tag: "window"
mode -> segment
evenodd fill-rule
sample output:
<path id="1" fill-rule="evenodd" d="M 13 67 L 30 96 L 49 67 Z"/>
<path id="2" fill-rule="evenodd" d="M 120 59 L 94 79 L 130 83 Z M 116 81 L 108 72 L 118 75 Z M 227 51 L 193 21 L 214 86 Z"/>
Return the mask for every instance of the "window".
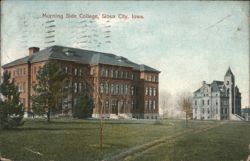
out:
<path id="1" fill-rule="evenodd" d="M 112 68 L 110 71 L 110 77 L 113 78 L 114 76 L 114 72 Z"/>
<path id="2" fill-rule="evenodd" d="M 128 72 L 126 70 L 125 75 L 126 80 L 128 77 Z"/>
<path id="3" fill-rule="evenodd" d="M 195 105 L 197 105 L 197 100 L 195 100 Z"/>
<path id="4" fill-rule="evenodd" d="M 107 95 L 109 92 L 109 84 L 107 82 L 105 85 L 105 91 Z"/>
<path id="5" fill-rule="evenodd" d="M 134 105 L 135 105 L 134 101 L 133 99 L 131 103 L 132 109 L 135 109 Z"/>
<path id="6" fill-rule="evenodd" d="M 107 68 L 105 71 L 105 77 L 108 77 L 108 73 L 109 73 Z"/>
<path id="7" fill-rule="evenodd" d="M 78 70 L 79 69 L 75 68 L 74 73 L 75 77 L 77 74 Z"/>
<path id="8" fill-rule="evenodd" d="M 114 86 L 115 85 L 111 84 L 111 91 L 110 89 L 112 95 L 113 93 L 114 95 Z"/>
<path id="9" fill-rule="evenodd" d="M 156 96 L 156 88 L 154 88 L 153 91 L 153 96 Z"/>
<path id="10" fill-rule="evenodd" d="M 145 91 L 145 95 L 148 95 L 148 87 L 146 87 Z"/>
<path id="11" fill-rule="evenodd" d="M 126 83 L 125 88 L 125 93 L 127 96 L 128 92 L 128 85 Z"/>
<path id="12" fill-rule="evenodd" d="M 101 68 L 101 76 L 103 77 L 105 74 L 105 69 L 103 68 Z"/>
<path id="13" fill-rule="evenodd" d="M 135 87 L 131 86 L 131 94 L 133 97 L 134 93 L 134 88 Z"/>
<path id="14" fill-rule="evenodd" d="M 100 93 L 103 93 L 104 91 L 104 84 L 102 82 L 100 85 Z"/>
<path id="15" fill-rule="evenodd" d="M 83 91 L 82 90 L 82 83 L 79 83 L 78 86 L 79 92 Z"/>
<path id="16" fill-rule="evenodd" d="M 23 75 L 26 75 L 26 68 L 24 68 L 23 71 Z"/>
<path id="17" fill-rule="evenodd" d="M 210 112 L 210 109 L 208 107 L 207 111 L 209 115 Z"/>
<path id="18" fill-rule="evenodd" d="M 149 96 L 153 95 L 152 94 L 152 88 L 150 86 L 149 91 Z"/>
<path id="19" fill-rule="evenodd" d="M 152 102 L 153 101 L 149 100 L 149 108 L 151 111 L 152 107 Z"/>
<path id="20" fill-rule="evenodd" d="M 132 72 L 132 77 L 131 77 L 133 81 L 134 79 L 134 74 Z"/>
<path id="21" fill-rule="evenodd" d="M 77 93 L 77 83 L 74 83 L 74 93 Z"/>
<path id="22" fill-rule="evenodd" d="M 117 78 L 118 76 L 118 72 L 119 71 L 115 70 L 115 76 L 113 77 Z"/>
<path id="23" fill-rule="evenodd" d="M 145 104 L 145 109 L 148 109 L 148 101 L 146 99 Z"/>
<path id="24" fill-rule="evenodd" d="M 153 100 L 153 108 L 155 111 L 156 107 L 156 102 L 157 101 Z"/>
<path id="25" fill-rule="evenodd" d="M 210 101 L 208 99 L 207 101 L 207 105 L 209 105 Z"/>
<path id="26" fill-rule="evenodd" d="M 68 67 L 66 65 L 65 69 L 65 73 L 68 73 Z"/>
<path id="27" fill-rule="evenodd" d="M 206 104 L 205 103 L 204 99 L 203 101 L 202 99 L 202 105 Z"/>
<path id="28" fill-rule="evenodd" d="M 119 94 L 119 85 L 117 83 L 115 86 L 115 94 Z"/>

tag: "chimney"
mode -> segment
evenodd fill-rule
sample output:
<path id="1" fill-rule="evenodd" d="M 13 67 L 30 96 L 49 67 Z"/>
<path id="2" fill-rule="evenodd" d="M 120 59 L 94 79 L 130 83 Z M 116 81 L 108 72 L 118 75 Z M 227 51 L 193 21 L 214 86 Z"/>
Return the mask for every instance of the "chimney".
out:
<path id="1" fill-rule="evenodd" d="M 39 48 L 37 47 L 30 47 L 29 50 L 29 56 L 33 55 L 33 53 L 35 53 L 39 51 Z"/>

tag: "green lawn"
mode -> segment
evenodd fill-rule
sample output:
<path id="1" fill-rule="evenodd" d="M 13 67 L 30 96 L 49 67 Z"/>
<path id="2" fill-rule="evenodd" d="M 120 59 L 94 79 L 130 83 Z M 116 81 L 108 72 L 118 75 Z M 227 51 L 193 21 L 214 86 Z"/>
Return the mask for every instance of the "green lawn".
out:
<path id="1" fill-rule="evenodd" d="M 17 161 L 32 161 L 36 160 L 47 161 L 76 161 L 85 160 L 89 161 L 94 160 L 132 160 L 169 161 L 179 161 L 183 160 L 190 161 L 230 161 L 246 159 L 249 153 L 248 145 L 250 144 L 250 124 L 245 122 L 225 122 L 225 124 L 220 124 L 223 122 L 213 121 L 190 121 L 188 127 L 185 126 L 185 121 L 177 120 L 166 120 L 162 121 L 146 120 L 126 120 L 128 121 L 111 120 L 105 121 L 104 130 L 104 147 L 101 151 L 99 147 L 99 120 L 62 120 L 58 119 L 48 123 L 44 120 L 26 120 L 25 125 L 17 129 L 7 130 L 0 132 L 0 150 L 2 157 Z M 127 154 L 118 158 L 117 155 L 124 153 Z M 134 150 L 137 146 L 137 150 Z"/>

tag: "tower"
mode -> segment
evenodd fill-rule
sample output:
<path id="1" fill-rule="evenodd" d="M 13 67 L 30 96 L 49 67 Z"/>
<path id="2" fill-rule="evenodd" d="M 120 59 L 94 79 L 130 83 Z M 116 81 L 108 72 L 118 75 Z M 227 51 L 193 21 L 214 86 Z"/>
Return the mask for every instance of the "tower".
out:
<path id="1" fill-rule="evenodd" d="M 235 113 L 235 78 L 230 68 L 231 67 L 229 67 L 224 77 L 224 84 L 226 88 L 226 94 L 229 98 L 229 112 L 228 110 L 229 114 L 229 119 L 231 119 L 231 115 Z"/>

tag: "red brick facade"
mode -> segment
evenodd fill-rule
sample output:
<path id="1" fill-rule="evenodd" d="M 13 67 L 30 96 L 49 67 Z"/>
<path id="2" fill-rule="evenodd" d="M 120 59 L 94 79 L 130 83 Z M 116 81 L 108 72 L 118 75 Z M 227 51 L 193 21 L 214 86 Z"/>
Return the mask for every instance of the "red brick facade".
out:
<path id="1" fill-rule="evenodd" d="M 99 63 L 85 63 L 61 59 L 45 59 L 43 60 L 34 62 L 30 61 L 24 61 L 16 63 L 11 63 L 3 66 L 4 69 L 11 73 L 11 78 L 15 79 L 16 84 L 19 88 L 20 93 L 20 101 L 24 104 L 26 111 L 30 111 L 32 102 L 30 97 L 34 94 L 33 87 L 37 82 L 36 76 L 39 69 L 42 68 L 45 63 L 51 60 L 55 60 L 70 76 L 71 82 L 73 89 L 72 93 L 67 98 L 63 100 L 62 110 L 66 108 L 71 112 L 76 101 L 76 97 L 82 90 L 86 90 L 88 86 L 92 87 L 91 93 L 94 102 L 93 117 L 99 117 L 102 109 L 103 117 L 112 118 L 118 117 L 129 118 L 133 117 L 136 118 L 157 118 L 159 110 L 158 102 L 159 94 L 159 71 L 142 70 L 136 69 L 132 66 L 127 66 Z M 37 52 L 36 55 L 43 54 L 38 48 L 30 48 L 27 60 L 31 60 L 33 52 Z"/>

